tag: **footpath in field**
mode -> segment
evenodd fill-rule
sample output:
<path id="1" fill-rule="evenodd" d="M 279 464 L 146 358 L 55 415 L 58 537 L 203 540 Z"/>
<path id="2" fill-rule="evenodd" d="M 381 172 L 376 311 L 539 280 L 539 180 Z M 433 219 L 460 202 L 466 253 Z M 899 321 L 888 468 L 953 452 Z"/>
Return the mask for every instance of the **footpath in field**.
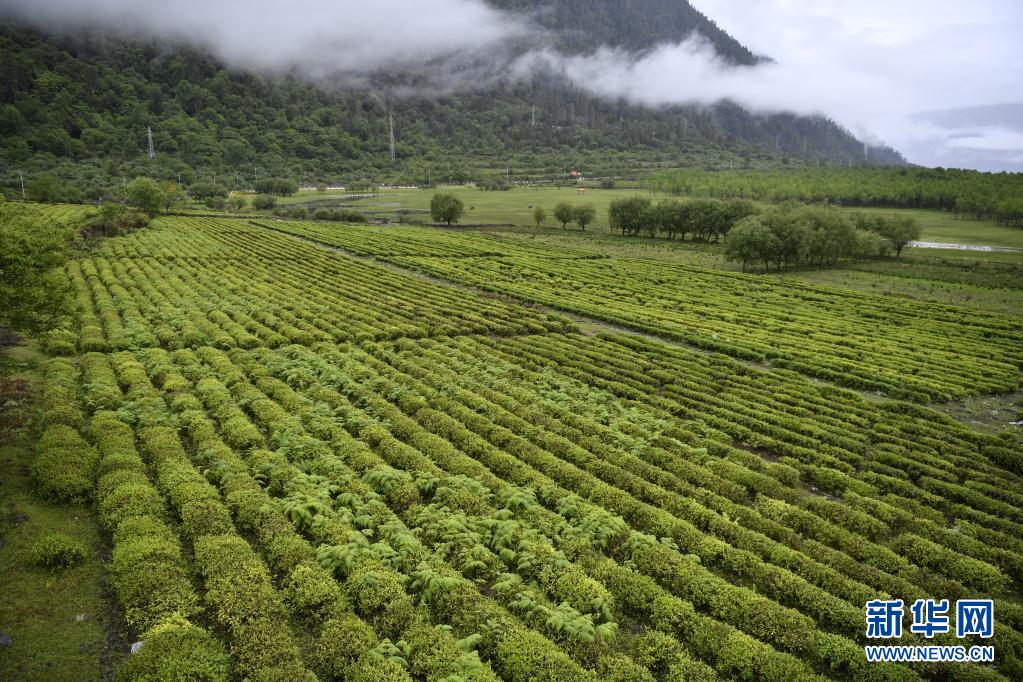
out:
<path id="1" fill-rule="evenodd" d="M 90 498 L 113 547 L 111 583 L 129 626 L 144 645 L 121 669 L 126 677 L 394 680 L 918 679 L 970 673 L 963 664 L 905 666 L 865 662 L 863 604 L 880 596 L 995 599 L 997 665 L 971 669 L 990 680 L 1023 674 L 1023 610 L 1018 606 L 1023 575 L 1023 463 L 1017 436 L 978 434 L 925 407 L 864 397 L 782 369 L 758 370 L 741 361 L 627 334 L 579 335 L 569 321 L 517 303 L 404 274 L 239 221 L 173 218 L 102 244 L 94 254 L 68 265 L 82 324 L 53 336 L 46 375 L 44 433 L 35 465 L 55 478 L 54 494 Z M 458 235 L 424 230 L 401 257 L 436 258 Z M 550 257 L 570 272 L 588 262 L 610 267 L 608 259 L 576 258 L 568 250 Z M 497 260 L 519 248 L 498 239 L 477 246 Z M 380 248 L 379 236 L 368 230 L 363 252 Z"/>

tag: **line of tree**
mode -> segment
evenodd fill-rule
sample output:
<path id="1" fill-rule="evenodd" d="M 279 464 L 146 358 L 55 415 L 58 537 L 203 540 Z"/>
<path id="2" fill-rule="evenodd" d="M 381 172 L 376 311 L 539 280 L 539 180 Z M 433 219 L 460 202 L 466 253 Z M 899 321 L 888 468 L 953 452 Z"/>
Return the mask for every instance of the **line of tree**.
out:
<path id="1" fill-rule="evenodd" d="M 898 257 L 906 245 L 920 236 L 920 227 L 912 218 L 897 216 L 890 217 L 862 214 L 848 215 L 829 205 L 806 205 L 795 202 L 788 202 L 756 215 L 751 215 L 738 222 L 725 236 L 723 245 L 724 255 L 728 260 L 740 263 L 744 272 L 749 265 L 763 264 L 764 269 L 807 266 L 830 266 L 844 260 L 859 260 L 883 257 L 894 251 Z"/>
<path id="2" fill-rule="evenodd" d="M 590 204 L 574 205 L 568 202 L 558 202 L 553 209 L 553 216 L 557 222 L 561 223 L 562 229 L 567 228 L 568 224 L 575 222 L 583 230 L 596 219 L 596 209 Z M 538 218 L 535 209 L 534 217 L 539 227 L 546 215 Z M 544 211 L 538 208 L 539 211 Z"/>
<path id="3" fill-rule="evenodd" d="M 685 201 L 663 200 L 655 204 L 649 197 L 633 196 L 612 201 L 609 207 L 609 220 L 612 231 L 620 230 L 623 237 L 643 233 L 652 238 L 660 233 L 673 240 L 677 236 L 684 240 L 688 233 L 694 239 L 717 239 L 723 236 L 740 220 L 755 213 L 756 209 L 751 202 L 739 200 L 727 201 L 701 199 Z"/>
<path id="4" fill-rule="evenodd" d="M 1023 228 L 1023 197 L 1018 196 L 1003 200 L 995 207 L 994 218 L 998 224 L 1010 227 Z"/>
<path id="5" fill-rule="evenodd" d="M 814 203 L 823 201 L 854 206 L 867 206 L 942 209 L 966 219 L 994 219 L 1002 224 L 1023 227 L 1023 173 L 988 173 L 961 169 L 885 167 L 821 168 L 744 171 L 707 171 L 699 169 L 674 169 L 655 172 L 643 181 L 649 189 L 679 195 L 724 198 L 739 198 L 777 202 L 792 200 Z"/>
<path id="6" fill-rule="evenodd" d="M 257 180 L 254 184 L 254 188 L 257 193 L 275 196 L 289 196 L 298 191 L 298 185 L 294 180 L 278 177 L 270 177 Z"/>

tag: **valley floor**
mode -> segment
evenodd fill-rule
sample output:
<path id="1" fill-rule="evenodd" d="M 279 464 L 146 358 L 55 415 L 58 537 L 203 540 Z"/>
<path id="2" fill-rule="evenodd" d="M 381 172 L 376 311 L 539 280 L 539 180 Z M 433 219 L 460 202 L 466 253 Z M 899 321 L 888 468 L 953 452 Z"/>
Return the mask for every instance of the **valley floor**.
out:
<path id="1" fill-rule="evenodd" d="M 1016 426 L 1023 347 L 1023 278 L 1012 260 L 919 255 L 829 270 L 750 276 L 724 267 L 715 246 L 516 228 L 478 231 L 176 216 L 102 244 L 66 267 L 79 319 L 43 343 L 54 357 L 38 360 L 40 438 L 33 453 L 22 435 L 5 448 L 4 504 L 30 521 L 5 527 L 3 565 L 14 569 L 3 623 L 14 645 L 0 650 L 0 668 L 18 680 L 90 670 L 88 677 L 223 679 L 564 680 L 1017 678 L 1023 674 L 1023 439 Z M 874 664 L 864 660 L 864 603 L 887 596 L 994 599 L 996 665 Z M 57 524 L 90 549 L 80 567 L 50 574 L 26 565 L 23 537 Z M 71 485 L 90 500 L 85 506 L 52 505 L 27 492 L 29 462 L 36 487 L 57 498 Z M 60 647 L 81 652 L 77 664 L 51 642 L 70 611 L 88 616 L 59 634 Z M 17 605 L 59 589 L 28 615 Z M 947 635 L 936 643 L 978 643 Z"/>

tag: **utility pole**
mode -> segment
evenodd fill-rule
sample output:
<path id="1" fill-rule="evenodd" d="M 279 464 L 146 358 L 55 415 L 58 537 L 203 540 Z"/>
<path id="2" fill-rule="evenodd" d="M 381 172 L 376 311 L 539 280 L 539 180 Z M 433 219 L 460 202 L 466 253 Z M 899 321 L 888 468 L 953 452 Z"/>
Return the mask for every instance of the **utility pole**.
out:
<path id="1" fill-rule="evenodd" d="M 154 145 L 152 132 L 151 127 L 147 126 L 148 155 L 150 159 L 155 159 L 155 149 Z"/>
<path id="2" fill-rule="evenodd" d="M 23 201 L 26 200 L 26 195 L 25 191 L 23 175 L 22 171 L 19 171 L 19 176 L 21 187 L 21 192 Z"/>
<path id="3" fill-rule="evenodd" d="M 535 108 L 535 104 L 532 105 L 531 120 L 531 127 L 535 129 L 536 123 Z"/>
<path id="4" fill-rule="evenodd" d="M 394 162 L 396 158 L 395 144 L 393 120 L 393 117 L 389 111 L 389 150 L 390 158 L 391 162 Z"/>

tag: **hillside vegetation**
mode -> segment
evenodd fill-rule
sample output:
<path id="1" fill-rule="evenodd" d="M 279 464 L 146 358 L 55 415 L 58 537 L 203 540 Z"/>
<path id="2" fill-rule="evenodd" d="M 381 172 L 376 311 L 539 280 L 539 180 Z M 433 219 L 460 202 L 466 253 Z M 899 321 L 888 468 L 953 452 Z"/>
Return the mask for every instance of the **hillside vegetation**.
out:
<path id="1" fill-rule="evenodd" d="M 598 98 L 550 73 L 524 80 L 495 83 L 456 94 L 394 95 L 402 77 L 392 74 L 369 88 L 355 89 L 306 82 L 293 77 L 271 78 L 230 70 L 205 53 L 184 46 L 83 34 L 72 37 L 47 36 L 20 26 L 0 25 L 0 157 L 0 183 L 11 195 L 20 189 L 18 169 L 30 180 L 49 170 L 70 182 L 73 192 L 59 198 L 117 196 L 123 178 L 144 175 L 183 182 L 218 180 L 232 188 L 250 187 L 260 178 L 285 175 L 307 184 L 353 184 L 360 180 L 401 183 L 460 182 L 511 170 L 516 178 L 561 178 L 570 166 L 590 176 L 631 175 L 655 164 L 694 164 L 711 167 L 846 162 L 850 157 L 862 161 L 862 144 L 827 119 L 782 114 L 755 116 L 732 104 L 650 109 Z M 394 115 L 397 160 L 390 163 L 388 149 L 388 114 Z M 620 34 L 630 44 L 654 44 L 661 34 Z M 902 163 L 897 153 L 879 148 L 873 163 Z M 152 127 L 156 159 L 147 159 L 147 127 Z M 689 22 L 681 18 L 673 37 Z"/>

